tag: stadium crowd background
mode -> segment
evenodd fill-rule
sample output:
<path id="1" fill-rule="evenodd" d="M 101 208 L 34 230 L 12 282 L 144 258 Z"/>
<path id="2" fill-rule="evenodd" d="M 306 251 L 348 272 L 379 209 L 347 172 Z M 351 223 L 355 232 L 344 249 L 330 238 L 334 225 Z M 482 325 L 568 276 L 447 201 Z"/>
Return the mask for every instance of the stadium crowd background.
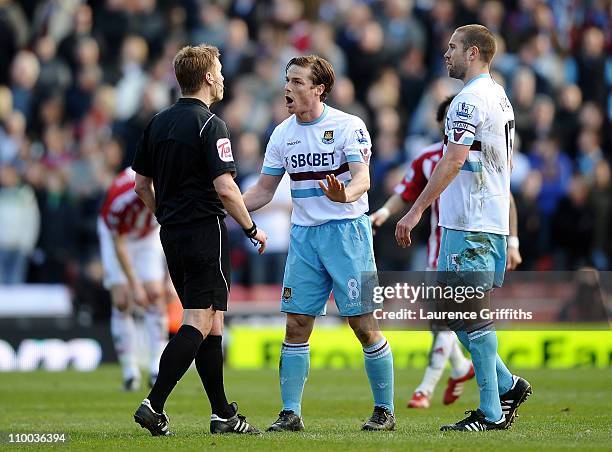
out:
<path id="1" fill-rule="evenodd" d="M 319 53 L 332 63 L 338 76 L 328 104 L 362 117 L 373 137 L 371 209 L 380 207 L 404 173 L 408 163 L 422 147 L 440 139 L 434 116 L 437 103 L 461 88 L 447 76 L 442 57 L 453 28 L 468 23 L 483 23 L 498 36 L 498 52 L 493 64 L 494 78 L 507 87 L 515 111 L 517 130 L 512 189 L 517 200 L 523 269 L 571 270 L 586 264 L 610 270 L 612 193 L 610 176 L 612 100 L 612 1 L 471 0 L 318 0 L 312 1 L 80 0 L 0 0 L 0 279 L 0 283 L 43 282 L 68 284 L 80 299 L 105 300 L 95 223 L 105 190 L 117 172 L 131 163 L 139 136 L 152 115 L 172 103 L 179 94 L 171 63 L 175 52 L 185 44 L 212 43 L 220 48 L 226 87 L 225 99 L 212 109 L 229 124 L 240 184 L 247 186 L 260 169 L 267 139 L 275 126 L 286 117 L 283 92 L 285 63 L 296 54 Z M 286 189 L 272 207 L 255 220 L 271 235 L 269 251 L 262 262 L 237 228 L 232 229 L 234 284 L 280 283 L 289 227 L 290 198 Z M 422 221 L 419 246 L 406 251 L 395 245 L 393 220 L 388 222 L 375 237 L 378 268 L 385 270 L 423 269 L 428 225 Z"/>

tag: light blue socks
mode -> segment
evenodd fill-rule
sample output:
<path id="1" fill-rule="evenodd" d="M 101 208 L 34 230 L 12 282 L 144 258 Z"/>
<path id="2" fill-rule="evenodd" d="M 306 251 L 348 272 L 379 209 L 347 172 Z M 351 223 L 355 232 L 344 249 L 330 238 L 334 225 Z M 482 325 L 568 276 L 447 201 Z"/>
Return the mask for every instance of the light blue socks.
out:
<path id="1" fill-rule="evenodd" d="M 308 343 L 296 344 L 282 343 L 279 369 L 281 396 L 283 403 L 283 410 L 289 411 L 293 411 L 296 415 L 301 416 L 301 403 L 304 386 L 309 372 L 310 360 L 310 352 Z"/>
<path id="2" fill-rule="evenodd" d="M 496 367 L 497 343 L 497 339 L 495 331 L 487 330 L 489 331 L 476 331 L 469 334 L 470 350 L 480 394 L 480 410 L 484 412 L 487 421 L 496 422 L 502 418 L 502 411 L 499 396 Z"/>
<path id="3" fill-rule="evenodd" d="M 393 400 L 394 388 L 393 358 L 390 347 L 386 339 L 384 338 L 372 345 L 363 348 L 365 361 L 365 367 L 371 388 L 374 400 L 374 405 L 386 408 L 392 412 L 394 412 Z"/>
<path id="4" fill-rule="evenodd" d="M 513 380 L 512 375 L 502 360 L 496 352 L 496 367 L 498 390 L 499 394 L 501 395 L 505 393 L 511 389 L 513 384 Z M 467 331 L 455 331 L 460 341 L 471 354 L 470 343 Z"/>

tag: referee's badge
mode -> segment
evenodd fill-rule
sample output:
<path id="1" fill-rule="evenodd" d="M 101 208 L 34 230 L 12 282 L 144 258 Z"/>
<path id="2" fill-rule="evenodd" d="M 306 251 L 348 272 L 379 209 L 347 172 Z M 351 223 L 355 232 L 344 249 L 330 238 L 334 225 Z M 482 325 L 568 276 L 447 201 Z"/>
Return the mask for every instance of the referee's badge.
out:
<path id="1" fill-rule="evenodd" d="M 325 131 L 323 136 L 322 141 L 324 144 L 332 144 L 334 141 L 334 131 L 332 130 L 328 130 L 326 131 Z"/>
<path id="2" fill-rule="evenodd" d="M 284 287 L 283 290 L 283 301 L 288 303 L 291 298 L 292 294 L 292 289 L 289 287 Z"/>
<path id="3" fill-rule="evenodd" d="M 225 162 L 234 162 L 231 146 L 231 141 L 227 138 L 221 138 L 216 141 L 216 146 L 218 150 L 218 154 L 220 159 Z"/>

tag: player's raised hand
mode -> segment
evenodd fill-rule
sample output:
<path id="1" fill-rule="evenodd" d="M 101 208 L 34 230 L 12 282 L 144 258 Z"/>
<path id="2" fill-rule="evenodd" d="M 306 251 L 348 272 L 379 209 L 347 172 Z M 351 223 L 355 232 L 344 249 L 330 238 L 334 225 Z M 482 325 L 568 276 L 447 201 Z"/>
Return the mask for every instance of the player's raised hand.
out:
<path id="1" fill-rule="evenodd" d="M 325 195 L 332 201 L 346 203 L 348 199 L 347 197 L 346 190 L 344 183 L 339 181 L 335 176 L 336 175 L 331 174 L 326 176 L 327 186 L 321 181 L 318 182 Z"/>
<path id="2" fill-rule="evenodd" d="M 514 247 L 507 247 L 507 255 L 506 270 L 510 271 L 516 269 L 522 262 L 522 258 L 518 248 Z"/>
<path id="3" fill-rule="evenodd" d="M 255 240 L 260 243 L 259 244 L 259 248 L 258 250 L 259 254 L 263 254 L 265 250 L 267 241 L 267 236 L 266 232 L 262 229 L 258 229 L 256 235 L 252 238 Z"/>
<path id="4" fill-rule="evenodd" d="M 411 245 L 411 239 L 410 234 L 411 232 L 421 219 L 421 213 L 416 212 L 411 209 L 405 216 L 400 219 L 396 226 L 395 234 L 398 245 L 404 248 Z"/>

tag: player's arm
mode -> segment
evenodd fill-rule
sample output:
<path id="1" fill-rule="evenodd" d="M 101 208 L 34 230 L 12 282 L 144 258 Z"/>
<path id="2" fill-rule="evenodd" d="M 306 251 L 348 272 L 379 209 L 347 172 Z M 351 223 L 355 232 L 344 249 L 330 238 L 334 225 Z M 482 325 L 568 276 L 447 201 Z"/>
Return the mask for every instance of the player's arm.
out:
<path id="1" fill-rule="evenodd" d="M 244 204 L 249 212 L 255 211 L 265 206 L 271 202 L 283 176 L 271 175 L 263 173 L 259 177 L 257 183 L 248 190 L 243 196 Z"/>
<path id="2" fill-rule="evenodd" d="M 389 217 L 394 215 L 411 207 L 414 202 L 422 192 L 428 182 L 423 171 L 423 156 L 412 161 L 408 170 L 402 181 L 395 189 L 395 194 L 390 197 L 382 207 L 370 216 L 372 223 L 373 229 L 379 227 L 387 221 Z"/>
<path id="3" fill-rule="evenodd" d="M 373 228 L 377 228 L 383 225 L 388 219 L 390 217 L 402 211 L 410 206 L 411 204 L 405 202 L 400 195 L 394 194 L 386 201 L 384 205 L 375 212 L 370 215 L 370 219 L 372 223 Z"/>
<path id="4" fill-rule="evenodd" d="M 321 181 L 318 182 L 325 195 L 331 200 L 336 202 L 349 203 L 353 202 L 359 199 L 370 187 L 369 167 L 365 163 L 357 162 L 350 162 L 349 167 L 351 178 L 350 184 L 346 185 L 338 180 L 333 174 L 326 176 L 327 185 Z"/>
<path id="5" fill-rule="evenodd" d="M 400 246 L 405 247 L 411 245 L 410 233 L 420 220 L 423 213 L 440 195 L 457 175 L 467 158 L 469 153 L 470 145 L 464 145 L 448 142 L 447 151 L 437 164 L 428 182 L 423 191 L 416 200 L 409 212 L 398 222 L 396 229 L 396 240 Z"/>
<path id="6" fill-rule="evenodd" d="M 349 168 L 351 175 L 351 181 L 345 189 L 347 200 L 346 202 L 353 202 L 357 200 L 370 189 L 370 180 L 369 167 L 365 163 L 357 162 L 349 162 Z"/>
<path id="7" fill-rule="evenodd" d="M 362 120 L 357 117 L 352 117 L 346 124 L 344 132 L 345 142 L 342 150 L 348 164 L 351 175 L 351 181 L 346 185 L 338 180 L 333 174 L 326 176 L 327 185 L 323 181 L 319 181 L 319 185 L 324 194 L 331 200 L 335 202 L 350 203 L 356 201 L 365 193 L 369 190 L 370 186 L 369 164 L 371 156 L 371 139 L 366 127 Z"/>
<path id="8" fill-rule="evenodd" d="M 519 251 L 518 226 L 518 218 L 515 200 L 511 192 L 510 197 L 509 224 L 510 234 L 508 238 L 507 251 L 507 257 L 506 270 L 515 270 L 522 262 L 522 258 Z"/>
<path id="9" fill-rule="evenodd" d="M 260 243 L 259 254 L 263 253 L 265 249 L 267 237 L 266 233 L 262 230 L 256 228 L 255 224 L 251 218 L 243 200 L 241 193 L 230 172 L 226 172 L 214 178 L 213 184 L 218 195 L 224 207 L 227 211 L 245 231 L 249 235 L 249 231 L 255 230 L 256 234 L 251 237 Z"/>
<path id="10" fill-rule="evenodd" d="M 243 196 L 244 202 L 248 211 L 251 212 L 259 209 L 265 206 L 271 202 L 278 187 L 285 173 L 285 169 L 283 163 L 283 155 L 275 143 L 282 139 L 277 136 L 282 134 L 277 126 L 274 130 L 266 146 L 261 173 L 255 185 L 248 189 Z"/>
<path id="11" fill-rule="evenodd" d="M 116 256 L 121 268 L 127 279 L 135 302 L 140 305 L 146 305 L 146 293 L 142 285 L 136 275 L 127 249 L 125 236 L 113 231 L 112 234 L 112 238 Z"/>
<path id="12" fill-rule="evenodd" d="M 149 210 L 155 214 L 155 194 L 153 186 L 153 182 L 152 178 L 141 175 L 136 172 L 135 181 L 135 186 L 134 190 L 141 200 L 142 200 Z"/>

